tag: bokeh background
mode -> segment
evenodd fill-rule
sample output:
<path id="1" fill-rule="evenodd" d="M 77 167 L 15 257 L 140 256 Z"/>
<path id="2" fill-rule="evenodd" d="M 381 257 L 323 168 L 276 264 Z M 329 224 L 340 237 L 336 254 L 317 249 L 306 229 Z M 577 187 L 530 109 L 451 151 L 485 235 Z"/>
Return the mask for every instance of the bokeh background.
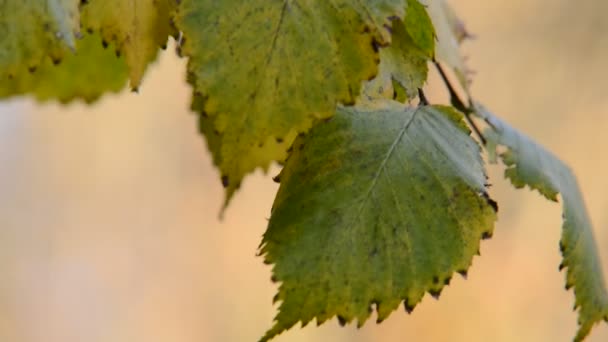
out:
<path id="1" fill-rule="evenodd" d="M 270 303 L 277 286 L 270 282 L 270 269 L 255 255 L 277 187 L 262 171 L 247 178 L 221 222 L 218 218 L 223 190 L 203 140 L 197 133 L 195 116 L 189 112 L 189 90 L 185 83 L 185 63 L 168 50 L 149 71 L 139 94 L 125 93 L 105 96 L 96 106 L 37 104 L 27 98 L 0 102 L 0 342 L 155 342 L 254 341 L 270 326 L 276 308 Z M 604 270 L 608 276 L 608 133 L 608 36 L 607 3 L 603 1 L 529 0 L 494 1 L 452 0 L 452 4 L 477 38 L 464 44 L 469 66 L 476 71 L 472 92 L 492 110 L 545 145 L 570 164 L 578 176 L 593 222 Z M 484 242 L 466 281 L 456 276 L 439 301 L 426 296 L 411 316 L 400 310 L 379 326 L 371 321 L 359 331 L 354 327 L 340 328 L 335 320 L 321 327 L 293 328 L 275 341 L 570 341 L 576 328 L 572 293 L 564 291 L 564 273 L 558 273 L 561 208 L 528 190 L 514 191 L 502 178 L 501 167 L 491 166 L 492 196 L 501 204 L 495 238 Z M 432 74 L 427 95 L 433 103 L 446 100 L 445 92 Z M 608 325 L 603 324 L 595 328 L 588 341 L 608 341 Z"/>

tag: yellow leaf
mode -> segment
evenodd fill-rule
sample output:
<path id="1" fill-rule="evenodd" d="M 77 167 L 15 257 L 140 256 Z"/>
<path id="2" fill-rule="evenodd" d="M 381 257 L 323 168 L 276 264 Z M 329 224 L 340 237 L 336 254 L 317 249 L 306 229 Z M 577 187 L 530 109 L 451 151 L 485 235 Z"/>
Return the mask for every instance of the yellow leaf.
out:
<path id="1" fill-rule="evenodd" d="M 82 23 L 84 28 L 90 31 L 98 31 L 107 43 L 114 43 L 118 52 L 125 55 L 126 61 L 129 68 L 130 82 L 132 88 L 136 90 L 139 86 L 147 65 L 155 59 L 160 46 L 165 48 L 169 35 L 176 33 L 171 23 L 171 15 L 177 3 L 175 0 L 89 0 L 82 8 Z"/>

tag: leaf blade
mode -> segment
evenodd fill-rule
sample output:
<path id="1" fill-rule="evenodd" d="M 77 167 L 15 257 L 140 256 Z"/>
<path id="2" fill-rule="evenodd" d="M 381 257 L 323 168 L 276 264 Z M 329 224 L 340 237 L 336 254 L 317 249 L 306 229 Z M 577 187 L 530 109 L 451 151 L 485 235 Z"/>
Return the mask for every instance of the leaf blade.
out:
<path id="1" fill-rule="evenodd" d="M 75 51 L 65 56 L 61 64 L 55 65 L 49 60 L 43 61 L 35 71 L 24 73 L 19 77 L 8 80 L 0 84 L 0 98 L 22 95 L 33 95 L 38 101 L 57 100 L 65 104 L 75 99 L 81 99 L 88 103 L 92 103 L 105 93 L 110 92 L 117 92 L 124 88 L 128 78 L 127 67 L 123 58 L 116 57 L 114 52 L 109 49 L 103 49 L 100 36 L 85 34 L 83 38 L 76 41 Z"/>
<path id="2" fill-rule="evenodd" d="M 37 68 L 49 58 L 57 63 L 70 53 L 69 49 L 74 47 L 75 34 L 78 30 L 79 24 L 78 0 L 27 1 L 8 0 L 0 3 L 0 80 L 17 78 L 21 75 Z"/>
<path id="3" fill-rule="evenodd" d="M 575 297 L 575 310 L 578 310 L 578 321 L 579 327 L 574 340 L 581 341 L 587 336 L 594 325 L 602 320 L 608 321 L 608 296 L 593 233 L 593 228 L 575 177 L 570 168 L 548 151 L 498 118 L 478 103 L 475 111 L 492 126 L 484 134 L 493 145 L 503 145 L 509 149 L 501 157 L 506 166 L 505 175 L 517 189 L 526 186 L 538 191 L 549 200 L 557 201 L 557 193 L 561 194 L 563 205 L 563 223 L 560 244 L 563 260 L 559 270 L 566 268 L 566 290 L 573 286 Z"/>
<path id="4" fill-rule="evenodd" d="M 426 7 L 434 27 L 436 36 L 435 53 L 437 60 L 447 63 L 454 71 L 460 83 L 465 90 L 469 88 L 467 78 L 468 71 L 465 64 L 465 61 L 460 52 L 460 44 L 464 38 L 470 37 L 462 23 L 445 0 L 420 0 Z"/>
<path id="5" fill-rule="evenodd" d="M 329 122 L 315 126 L 305 138 L 299 138 L 280 176 L 281 185 L 273 206 L 271 218 L 260 249 L 266 263 L 274 263 L 273 279 L 281 282 L 277 298 L 281 303 L 274 325 L 261 340 L 268 340 L 300 321 L 304 325 L 315 318 L 319 324 L 334 316 L 344 323 L 357 319 L 360 326 L 366 321 L 375 305 L 379 321 L 383 320 L 403 301 L 407 311 L 413 309 L 427 291 L 437 296 L 455 271 L 466 271 L 478 250 L 480 237 L 491 235 L 495 218 L 494 203 L 485 196 L 485 175 L 478 145 L 471 139 L 458 114 L 443 107 L 429 107 L 409 109 L 392 101 L 384 101 L 385 109 L 341 108 Z M 465 160 L 460 162 L 452 152 Z"/>
<path id="6" fill-rule="evenodd" d="M 138 89 L 148 64 L 155 60 L 160 47 L 166 46 L 169 36 L 176 34 L 171 22 L 171 16 L 176 6 L 175 0 L 90 0 L 81 8 L 82 24 L 87 30 L 99 32 L 106 42 L 113 43 L 120 54 L 124 54 L 129 70 L 130 84 L 133 89 Z"/>
<path id="7" fill-rule="evenodd" d="M 329 118 L 333 113 L 337 103 L 353 104 L 359 92 L 362 81 L 370 79 L 377 73 L 378 56 L 374 44 L 385 45 L 391 42 L 389 27 L 394 17 L 403 17 L 406 0 L 354 1 L 347 0 L 329 1 L 239 1 L 183 0 L 179 6 L 176 23 L 186 39 L 181 52 L 189 58 L 188 69 L 195 94 L 205 99 L 200 112 L 213 119 L 214 130 L 223 137 L 216 162 L 227 185 L 226 189 L 228 201 L 246 175 L 256 168 L 280 159 L 285 152 L 280 150 L 262 155 L 251 152 L 273 139 L 284 141 L 289 145 L 288 137 L 308 130 L 315 120 Z"/>
<path id="8" fill-rule="evenodd" d="M 367 102 L 382 98 L 392 99 L 396 91 L 399 86 L 405 93 L 406 97 L 402 102 L 416 98 L 419 88 L 422 88 L 427 78 L 428 70 L 428 63 L 432 57 L 434 45 L 433 38 L 433 27 L 426 12 L 417 0 L 409 0 L 404 21 L 394 21 L 392 28 L 392 42 L 389 46 L 379 49 L 380 61 L 378 74 L 374 79 L 364 84 L 360 100 Z M 415 30 L 410 28 L 416 26 Z"/>

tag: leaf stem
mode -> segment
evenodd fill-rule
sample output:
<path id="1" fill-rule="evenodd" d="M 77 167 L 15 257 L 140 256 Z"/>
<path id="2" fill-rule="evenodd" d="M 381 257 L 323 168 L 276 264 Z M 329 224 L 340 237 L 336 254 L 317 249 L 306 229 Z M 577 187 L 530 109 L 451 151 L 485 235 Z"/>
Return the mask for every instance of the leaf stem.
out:
<path id="1" fill-rule="evenodd" d="M 472 104 L 472 100 L 469 100 L 469 106 L 465 105 L 458 95 L 443 68 L 438 61 L 433 61 L 443 81 L 447 88 L 450 95 L 450 101 L 452 105 L 463 113 L 469 125 L 475 133 L 483 145 L 485 147 L 487 141 L 480 130 L 472 119 L 470 115 L 474 110 Z"/>
<path id="2" fill-rule="evenodd" d="M 419 106 L 425 106 L 429 105 L 429 102 L 424 93 L 422 89 L 420 88 L 418 88 L 418 93 L 420 101 Z"/>

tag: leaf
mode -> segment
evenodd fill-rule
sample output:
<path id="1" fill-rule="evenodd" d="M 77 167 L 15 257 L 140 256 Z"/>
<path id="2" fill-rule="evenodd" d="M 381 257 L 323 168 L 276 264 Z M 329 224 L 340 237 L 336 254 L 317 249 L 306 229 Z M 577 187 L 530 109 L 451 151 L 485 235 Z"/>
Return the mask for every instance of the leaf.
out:
<path id="1" fill-rule="evenodd" d="M 445 0 L 420 0 L 427 8 L 428 13 L 435 29 L 437 42 L 435 46 L 435 52 L 437 59 L 447 63 L 455 72 L 461 84 L 465 89 L 468 88 L 468 82 L 466 78 L 468 72 L 462 56 L 460 52 L 460 44 L 463 39 L 470 36 L 466 31 L 463 24 L 457 17 Z"/>
<path id="2" fill-rule="evenodd" d="M 587 336 L 594 324 L 602 320 L 608 321 L 608 296 L 593 233 L 593 228 L 575 177 L 568 167 L 551 153 L 492 114 L 481 105 L 477 105 L 477 113 L 489 123 L 491 128 L 484 133 L 493 150 L 496 145 L 503 145 L 509 149 L 500 155 L 506 166 L 505 175 L 517 189 L 527 185 L 532 189 L 537 190 L 547 198 L 557 202 L 557 193 L 561 194 L 563 202 L 563 215 L 564 221 L 560 247 L 563 257 L 560 269 L 567 268 L 566 279 L 566 289 L 574 287 L 575 299 L 575 310 L 578 309 L 578 318 L 579 328 L 574 341 L 581 341 Z"/>
<path id="3" fill-rule="evenodd" d="M 289 147 L 289 137 L 309 129 L 315 120 L 327 118 L 334 114 L 336 103 L 352 104 L 359 93 L 362 81 L 371 79 L 377 72 L 378 55 L 377 46 L 390 44 L 390 32 L 388 28 L 396 17 L 403 17 L 406 0 L 374 0 L 298 1 L 258 0 L 246 1 L 182 0 L 178 9 L 176 24 L 185 37 L 181 50 L 183 55 L 189 57 L 188 68 L 196 95 L 204 99 L 200 112 L 212 119 L 214 130 L 221 137 L 215 160 L 225 181 L 228 201 L 245 175 L 256 168 L 282 158 L 284 150 L 272 148 L 264 153 L 254 153 L 256 149 L 273 140 L 286 141 Z"/>
<path id="4" fill-rule="evenodd" d="M 428 62 L 432 57 L 434 47 L 433 26 L 424 8 L 417 0 L 409 0 L 404 22 L 398 21 L 393 22 L 392 33 L 392 43 L 387 47 L 380 49 L 380 62 L 378 75 L 372 80 L 363 85 L 363 101 L 372 101 L 379 98 L 392 98 L 396 90 L 394 82 L 404 90 L 407 99 L 412 99 L 416 97 L 418 88 L 422 87 L 427 78 L 428 68 Z"/>
<path id="5" fill-rule="evenodd" d="M 28 1 L 14 0 L 0 1 L 0 79 L 2 83 L 8 79 L 21 77 L 21 75 L 37 68 L 49 58 L 57 63 L 63 59 L 70 49 L 74 48 L 75 34 L 78 30 L 79 24 L 78 0 L 32 0 Z"/>
<path id="6" fill-rule="evenodd" d="M 175 34 L 175 30 L 171 23 L 171 15 L 178 2 L 174 0 L 90 0 L 81 8 L 83 25 L 89 32 L 98 31 L 106 42 L 115 44 L 117 52 L 124 54 L 129 70 L 130 84 L 133 89 L 138 89 L 147 65 L 156 58 L 159 48 L 166 46 L 169 35 Z"/>
<path id="7" fill-rule="evenodd" d="M 261 340 L 267 341 L 300 321 L 305 325 L 315 318 L 319 325 L 336 315 L 342 324 L 356 319 L 361 327 L 375 308 L 378 313 L 378 322 L 384 320 L 403 301 L 406 310 L 411 311 L 427 290 L 436 297 L 455 271 L 465 274 L 479 248 L 480 238 L 491 236 L 495 219 L 495 204 L 486 194 L 484 169 L 479 147 L 470 136 L 460 114 L 448 107 L 406 107 L 394 101 L 383 101 L 384 109 L 368 110 L 354 107 L 341 107 L 329 122 L 316 125 L 305 137 L 298 138 L 279 178 L 281 185 L 273 206 L 271 217 L 260 250 L 266 262 L 274 264 L 272 280 L 282 282 L 275 300 L 282 301 L 274 325 Z"/>
<path id="8" fill-rule="evenodd" d="M 265 155 L 272 155 L 277 156 L 275 161 L 283 162 L 287 156 L 287 150 L 295 138 L 295 134 L 293 132 L 284 139 L 278 141 L 271 136 L 263 145 L 255 146 L 250 150 L 250 158 L 245 159 L 248 161 L 263 160 Z M 199 117 L 199 130 L 206 139 L 207 146 L 213 157 L 214 164 L 219 167 L 222 163 L 222 156 L 221 152 L 222 142 L 222 135 L 215 130 L 214 119 L 204 114 L 200 114 Z M 222 217 L 229 200 L 237 189 L 240 187 L 240 184 L 231 184 L 228 177 L 222 177 L 222 183 L 226 190 L 226 194 L 220 216 Z M 197 113 L 201 113 L 204 103 L 204 98 L 194 95 L 191 109 Z M 253 169 L 260 166 L 267 173 L 272 160 L 268 160 L 265 164 L 259 165 L 260 164 L 250 165 L 244 164 L 244 166 Z"/>
<path id="9" fill-rule="evenodd" d="M 408 5 L 404 21 L 405 29 L 415 45 L 421 50 L 424 55 L 430 58 L 434 57 L 435 51 L 435 30 L 431 19 L 424 5 L 418 0 L 408 0 Z"/>
<path id="10" fill-rule="evenodd" d="M 82 40 L 77 40 L 75 53 L 66 55 L 62 63 L 55 65 L 50 60 L 46 60 L 34 71 L 25 73 L 18 77 L 0 83 L 0 98 L 26 94 L 32 94 L 40 101 L 56 99 L 64 103 L 79 97 L 89 103 L 96 100 L 105 92 L 117 92 L 123 88 L 126 83 L 128 71 L 124 59 L 116 57 L 115 53 L 110 49 L 103 49 L 100 35 L 85 35 Z"/>

